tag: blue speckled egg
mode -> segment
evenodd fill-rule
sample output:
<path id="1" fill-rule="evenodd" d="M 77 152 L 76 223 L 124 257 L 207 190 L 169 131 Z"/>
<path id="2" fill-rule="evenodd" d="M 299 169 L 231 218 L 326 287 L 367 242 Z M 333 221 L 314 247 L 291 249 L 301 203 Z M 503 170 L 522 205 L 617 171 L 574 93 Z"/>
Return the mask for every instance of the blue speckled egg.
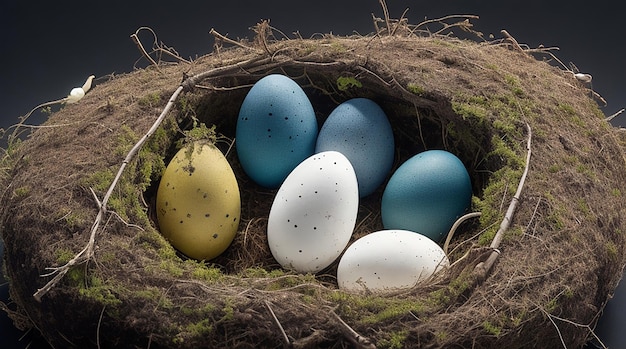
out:
<path id="1" fill-rule="evenodd" d="M 353 166 L 357 177 L 360 197 L 364 197 L 372 193 L 383 183 L 392 167 L 394 158 L 394 138 L 391 126 L 387 117 L 378 104 L 371 100 L 364 98 L 355 98 L 342 103 L 333 110 L 323 125 L 318 135 L 315 153 L 334 150 L 341 153 L 349 159 Z"/>
<path id="2" fill-rule="evenodd" d="M 317 122 L 313 108 L 306 94 L 295 81 L 283 75 L 273 74 L 265 77 L 256 82 L 246 96 L 240 109 L 236 127 L 236 147 L 239 160 L 243 169 L 249 177 L 259 185 L 270 188 L 277 188 L 296 166 L 314 153 L 318 129 Z"/>
<path id="3" fill-rule="evenodd" d="M 430 150 L 418 154 L 409 159 L 396 170 L 390 179 L 384 191 L 381 204 L 381 215 L 385 229 L 403 229 L 418 232 L 438 242 L 444 238 L 457 218 L 461 216 L 470 205 L 472 192 L 470 178 L 463 164 L 455 155 L 443 150 Z"/>

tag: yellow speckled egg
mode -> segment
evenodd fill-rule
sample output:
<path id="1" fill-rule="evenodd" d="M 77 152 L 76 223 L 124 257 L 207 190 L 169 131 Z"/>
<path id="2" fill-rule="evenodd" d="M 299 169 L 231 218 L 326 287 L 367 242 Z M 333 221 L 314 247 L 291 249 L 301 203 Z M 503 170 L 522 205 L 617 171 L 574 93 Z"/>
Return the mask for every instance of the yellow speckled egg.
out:
<path id="1" fill-rule="evenodd" d="M 222 153 L 215 146 L 196 142 L 187 145 L 178 151 L 165 170 L 157 191 L 156 206 L 158 222 L 161 233 L 178 250 L 189 257 L 200 260 L 210 260 L 224 252 L 234 239 L 239 223 L 241 207 L 239 188 L 233 170 Z"/>

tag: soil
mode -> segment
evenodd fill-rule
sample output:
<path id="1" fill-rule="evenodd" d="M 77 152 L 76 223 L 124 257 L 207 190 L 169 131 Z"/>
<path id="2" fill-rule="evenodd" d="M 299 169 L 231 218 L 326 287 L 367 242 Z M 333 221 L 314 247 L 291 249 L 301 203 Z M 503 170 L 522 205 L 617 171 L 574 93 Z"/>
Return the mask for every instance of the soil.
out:
<path id="1" fill-rule="evenodd" d="M 23 142 L 13 143 L 3 154 L 0 228 L 6 247 L 6 273 L 11 282 L 11 302 L 4 307 L 20 328 L 35 327 L 54 347 L 231 348 L 282 347 L 287 340 L 292 347 L 471 348 L 581 347 L 593 334 L 591 330 L 620 278 L 625 263 L 626 171 L 621 133 L 605 121 L 591 90 L 544 52 L 532 53 L 507 40 L 486 41 L 464 40 L 447 35 L 424 35 L 403 27 L 392 35 L 384 30 L 366 37 L 323 36 L 313 39 L 274 39 L 261 32 L 256 41 L 222 47 L 192 62 L 160 63 L 98 83 L 81 101 L 52 114 L 42 127 L 32 130 Z M 394 169 L 411 156 L 426 149 L 445 149 L 459 156 L 472 178 L 474 197 L 471 210 L 483 212 L 481 218 L 463 223 L 452 241 L 449 257 L 454 266 L 430 283 L 390 294 L 353 294 L 339 290 L 334 276 L 337 262 L 316 275 L 302 275 L 284 270 L 273 260 L 265 238 L 267 218 L 275 191 L 259 187 L 246 177 L 232 148 L 238 109 L 252 83 L 273 72 L 289 76 L 303 87 L 315 108 L 319 126 L 337 104 L 354 97 L 369 97 L 381 106 L 391 121 L 397 148 Z M 198 262 L 178 254 L 158 232 L 153 203 L 160 176 L 185 131 L 200 123 L 215 127 L 217 143 L 233 167 L 241 190 L 242 215 L 238 233 L 229 249 L 214 261 Z M 179 86 L 185 87 L 160 126 L 128 164 L 109 201 L 100 228 L 96 231 L 94 257 L 69 269 L 62 279 L 37 301 L 33 295 L 51 279 L 48 268 L 62 266 L 86 246 L 103 197 L 131 148 L 146 134 Z M 484 276 L 474 270 L 491 252 L 490 243 L 504 218 L 526 165 L 528 125 L 532 131 L 532 153 L 525 185 L 493 268 Z M 382 228 L 379 205 L 384 186 L 361 202 L 353 240 Z"/>

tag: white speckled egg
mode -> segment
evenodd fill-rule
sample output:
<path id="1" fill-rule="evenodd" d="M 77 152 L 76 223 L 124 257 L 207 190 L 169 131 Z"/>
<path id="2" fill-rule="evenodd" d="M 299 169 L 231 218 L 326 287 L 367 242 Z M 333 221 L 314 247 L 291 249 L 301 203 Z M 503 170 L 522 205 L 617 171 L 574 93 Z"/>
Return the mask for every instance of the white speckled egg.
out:
<path id="1" fill-rule="evenodd" d="M 267 233 L 270 250 L 276 260 L 285 268 L 304 273 L 308 272 L 315 273 L 325 268 L 338 258 L 348 243 L 355 226 L 359 201 L 357 180 L 353 167 L 347 158 L 339 152 L 327 151 L 309 157 L 296 167 L 287 177 L 276 194 L 269 215 Z"/>
<path id="2" fill-rule="evenodd" d="M 368 291 L 383 292 L 412 287 L 430 278 L 436 272 L 449 266 L 449 261 L 442 249 L 432 240 L 418 233 L 404 230 L 383 230 L 366 235 L 349 246 L 339 262 L 337 273 L 338 284 L 341 289 L 357 292 Z"/>
<path id="3" fill-rule="evenodd" d="M 259 185 L 270 188 L 277 188 L 294 168 L 302 161 L 314 153 L 318 129 L 317 120 L 312 106 L 306 94 L 295 81 L 283 75 L 273 74 L 265 77 L 256 82 L 246 96 L 241 106 L 236 126 L 236 149 L 242 167 L 248 176 Z"/>
<path id="4" fill-rule="evenodd" d="M 355 98 L 342 103 L 333 110 L 323 125 L 319 133 L 316 144 L 316 152 L 332 150 L 339 151 L 349 159 L 354 167 L 359 186 L 360 197 L 364 197 L 375 191 L 385 180 L 392 167 L 394 158 L 394 138 L 391 126 L 385 113 L 374 101 L 364 98 Z"/>
<path id="5" fill-rule="evenodd" d="M 221 254 L 232 242 L 238 229 L 241 205 L 238 184 L 232 169 L 226 158 L 215 146 L 196 142 L 180 149 L 168 165 L 162 177 L 157 191 L 156 208 L 160 232 L 169 240 L 172 245 L 187 256 L 200 260 L 210 260 Z"/>
<path id="6" fill-rule="evenodd" d="M 418 154 L 409 159 L 396 170 L 388 182 L 383 194 L 381 204 L 381 215 L 385 229 L 400 229 L 418 232 L 439 243 L 447 234 L 457 218 L 461 216 L 470 205 L 472 193 L 470 177 L 462 162 L 455 155 L 443 150 L 430 150 Z"/>

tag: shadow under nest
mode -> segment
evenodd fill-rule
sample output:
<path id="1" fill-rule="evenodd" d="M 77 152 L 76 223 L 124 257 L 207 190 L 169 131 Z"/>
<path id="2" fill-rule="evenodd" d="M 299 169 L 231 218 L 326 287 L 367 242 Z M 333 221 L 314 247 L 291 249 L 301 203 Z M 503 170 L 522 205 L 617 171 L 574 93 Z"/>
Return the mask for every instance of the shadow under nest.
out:
<path id="1" fill-rule="evenodd" d="M 193 63 L 149 68 L 116 78 L 95 88 L 79 105 L 70 106 L 51 116 L 48 126 L 81 119 L 71 136 L 64 128 L 40 128 L 24 142 L 2 198 L 2 233 L 7 245 L 7 273 L 12 281 L 12 317 L 35 325 L 54 346 L 183 347 L 281 347 L 288 342 L 291 347 L 478 347 L 580 346 L 591 334 L 591 328 L 621 274 L 624 262 L 623 205 L 619 196 L 626 191 L 626 168 L 620 146 L 584 87 L 562 71 L 503 45 L 488 45 L 441 37 L 327 38 L 311 40 L 289 40 L 270 43 L 271 53 L 240 47 L 202 57 Z M 275 191 L 256 186 L 239 167 L 233 143 L 238 109 L 251 85 L 270 72 L 288 75 L 304 88 L 315 109 L 319 126 L 337 104 L 354 97 L 371 98 L 384 109 L 392 125 L 396 144 L 395 169 L 408 158 L 426 149 L 446 149 L 461 158 L 471 176 L 474 196 L 472 210 L 482 211 L 482 219 L 465 222 L 454 236 L 450 257 L 453 267 L 431 283 L 390 294 L 351 294 L 337 289 L 335 276 L 337 262 L 316 275 L 301 275 L 282 270 L 272 257 L 265 238 L 267 219 Z M 158 232 L 153 203 L 161 172 L 176 150 L 175 141 L 195 122 L 217 127 L 218 147 L 226 154 L 241 187 L 242 217 L 236 238 L 224 254 L 207 263 L 190 260 L 176 253 Z M 216 72 L 197 79 L 184 79 L 184 90 L 164 123 L 130 165 L 119 185 L 104 230 L 98 233 L 94 259 L 73 269 L 37 303 L 31 295 L 47 281 L 39 276 L 49 267 L 67 262 L 67 253 L 81 250 L 97 209 L 89 187 L 100 197 L 105 189 L 96 185 L 102 176 L 110 180 L 130 146 L 120 150 L 120 141 L 137 140 L 146 132 L 174 89 L 189 71 Z M 498 261 L 487 277 L 478 277 L 472 270 L 490 253 L 489 242 L 503 218 L 525 164 L 526 123 L 533 128 L 533 156 L 528 180 Z M 353 240 L 382 228 L 379 203 L 384 186 L 361 201 Z"/>

